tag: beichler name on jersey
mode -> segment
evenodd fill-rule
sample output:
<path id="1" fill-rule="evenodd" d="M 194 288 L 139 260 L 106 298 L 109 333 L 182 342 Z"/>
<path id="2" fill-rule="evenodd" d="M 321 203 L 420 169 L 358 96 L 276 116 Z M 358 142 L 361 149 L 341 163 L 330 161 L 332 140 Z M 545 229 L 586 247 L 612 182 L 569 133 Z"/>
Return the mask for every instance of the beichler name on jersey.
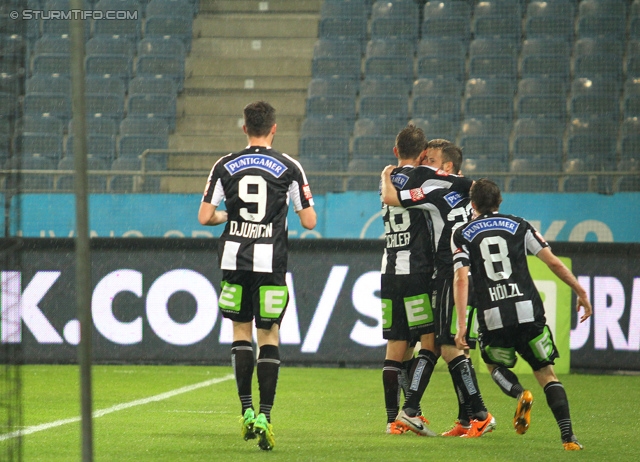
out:
<path id="1" fill-rule="evenodd" d="M 498 230 L 504 230 L 514 235 L 518 227 L 518 222 L 502 217 L 497 217 L 495 218 L 486 218 L 473 221 L 465 227 L 463 234 L 466 240 L 470 242 L 476 237 L 476 235 L 485 231 Z"/>
<path id="2" fill-rule="evenodd" d="M 273 223 L 266 224 L 262 224 L 243 222 L 239 224 L 236 220 L 231 220 L 229 223 L 229 234 L 246 238 L 269 238 L 273 236 Z"/>
<path id="3" fill-rule="evenodd" d="M 238 157 L 231 161 L 224 164 L 225 169 L 232 175 L 249 168 L 257 168 L 270 173 L 278 179 L 287 169 L 286 165 L 269 155 L 257 154 L 247 154 Z"/>
<path id="4" fill-rule="evenodd" d="M 504 299 L 509 298 L 520 297 L 524 295 L 520 290 L 516 282 L 507 284 L 498 284 L 497 286 L 488 288 L 489 293 L 491 301 L 495 301 Z"/>
<path id="5" fill-rule="evenodd" d="M 403 233 L 395 233 L 386 235 L 386 247 L 389 248 L 409 246 L 411 239 L 411 232 L 405 232 Z"/>

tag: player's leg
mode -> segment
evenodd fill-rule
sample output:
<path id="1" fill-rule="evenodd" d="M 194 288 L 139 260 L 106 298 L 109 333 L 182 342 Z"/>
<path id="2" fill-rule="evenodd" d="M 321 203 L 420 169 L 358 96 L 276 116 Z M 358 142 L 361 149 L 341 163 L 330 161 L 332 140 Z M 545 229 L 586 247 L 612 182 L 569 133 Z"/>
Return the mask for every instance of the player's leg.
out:
<path id="1" fill-rule="evenodd" d="M 253 301 L 255 322 L 257 329 L 257 339 L 260 350 L 257 362 L 257 374 L 260 396 L 260 408 L 254 427 L 259 439 L 258 444 L 261 449 L 270 450 L 274 447 L 275 441 L 271 421 L 271 412 L 275 398 L 280 366 L 279 343 L 279 328 L 289 300 L 288 291 L 284 273 L 253 273 L 254 277 L 253 290 Z"/>
<path id="2" fill-rule="evenodd" d="M 233 322 L 233 342 L 231 348 L 231 359 L 236 381 L 238 395 L 241 403 L 241 434 L 245 440 L 256 438 L 253 429 L 253 424 L 255 420 L 255 415 L 252 402 L 252 381 L 255 361 L 255 357 L 252 342 L 252 327 L 253 313 L 250 292 L 242 285 L 246 283 L 245 272 L 224 270 L 218 304 L 223 317 L 229 319 Z"/>
<path id="3" fill-rule="evenodd" d="M 402 434 L 408 429 L 404 426 L 394 425 L 399 409 L 401 375 L 402 371 L 402 361 L 409 344 L 406 340 L 388 340 L 386 353 L 382 372 L 385 406 L 387 417 L 387 433 L 394 434 Z"/>

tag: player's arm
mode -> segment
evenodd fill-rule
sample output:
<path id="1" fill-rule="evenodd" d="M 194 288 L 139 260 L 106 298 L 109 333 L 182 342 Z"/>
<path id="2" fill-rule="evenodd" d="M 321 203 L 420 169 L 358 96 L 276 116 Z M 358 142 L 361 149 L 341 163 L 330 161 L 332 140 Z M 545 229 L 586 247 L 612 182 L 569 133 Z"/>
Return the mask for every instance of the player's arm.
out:
<path id="1" fill-rule="evenodd" d="M 297 212 L 299 218 L 302 226 L 307 229 L 312 229 L 316 226 L 317 222 L 317 215 L 313 207 L 312 206 L 305 208 L 298 211 Z"/>
<path id="2" fill-rule="evenodd" d="M 392 165 L 387 165 L 389 166 L 385 167 L 381 174 L 381 198 L 384 204 L 394 206 L 399 206 L 400 204 L 397 191 L 391 180 L 391 172 L 396 168 Z"/>
<path id="3" fill-rule="evenodd" d="M 468 303 L 469 277 L 468 272 L 470 267 L 462 266 L 455 270 L 454 275 L 453 287 L 454 295 L 454 300 L 457 317 L 457 331 L 455 338 L 456 346 L 460 349 L 470 349 L 466 341 L 467 325 L 467 315 L 466 308 Z"/>
<path id="4" fill-rule="evenodd" d="M 223 210 L 217 210 L 217 206 L 207 202 L 201 202 L 198 214 L 198 219 L 199 223 L 203 225 L 213 226 L 224 223 L 228 220 L 227 212 Z"/>
<path id="5" fill-rule="evenodd" d="M 592 312 L 592 307 L 588 299 L 588 296 L 585 290 L 580 284 L 577 279 L 573 274 L 559 258 L 555 256 L 549 247 L 545 247 L 535 255 L 542 260 L 557 277 L 570 286 L 577 296 L 576 312 L 580 312 L 580 306 L 584 307 L 584 313 L 580 318 L 580 322 L 583 322 L 591 316 Z"/>

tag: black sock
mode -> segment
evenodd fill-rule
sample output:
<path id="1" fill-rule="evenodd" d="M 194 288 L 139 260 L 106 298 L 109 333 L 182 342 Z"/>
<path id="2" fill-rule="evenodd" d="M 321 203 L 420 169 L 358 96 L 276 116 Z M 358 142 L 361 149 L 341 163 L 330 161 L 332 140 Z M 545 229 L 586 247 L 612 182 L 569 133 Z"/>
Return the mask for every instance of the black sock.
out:
<path id="1" fill-rule="evenodd" d="M 409 382 L 411 374 L 412 367 L 415 361 L 415 357 L 413 357 L 408 360 L 402 362 L 401 367 L 399 378 L 399 384 L 404 394 L 406 400 L 409 393 Z"/>
<path id="2" fill-rule="evenodd" d="M 399 381 L 402 365 L 400 362 L 385 359 L 383 367 L 382 375 L 384 391 L 385 405 L 387 416 L 387 423 L 394 422 L 398 414 L 400 397 L 400 388 Z"/>
<path id="3" fill-rule="evenodd" d="M 462 354 L 450 361 L 448 365 L 450 373 L 455 384 L 462 394 L 465 404 L 468 403 L 470 405 L 471 417 L 480 420 L 485 420 L 487 417 L 487 410 L 484 404 L 478 387 L 474 369 L 469 365 L 469 360 Z"/>
<path id="4" fill-rule="evenodd" d="M 235 375 L 238 393 L 241 403 L 243 416 L 247 408 L 253 408 L 252 401 L 252 380 L 254 368 L 254 351 L 251 343 L 247 341 L 236 341 L 232 343 L 231 352 L 232 365 Z"/>
<path id="5" fill-rule="evenodd" d="M 504 393 L 513 398 L 517 398 L 524 390 L 517 377 L 512 371 L 505 367 L 499 366 L 492 371 L 491 374 L 492 378 Z"/>
<path id="6" fill-rule="evenodd" d="M 544 388 L 545 393 L 548 405 L 552 412 L 556 420 L 561 433 L 562 442 L 570 442 L 573 433 L 568 400 L 565 389 L 560 382 L 549 382 Z"/>
<path id="7" fill-rule="evenodd" d="M 259 356 L 257 362 L 257 373 L 260 395 L 260 413 L 264 413 L 269 423 L 270 421 L 270 413 L 274 402 L 280 365 L 279 351 L 279 347 L 275 345 L 263 345 L 260 349 Z"/>
<path id="8" fill-rule="evenodd" d="M 437 354 L 425 349 L 421 349 L 418 354 L 414 363 L 411 375 L 409 390 L 409 395 L 403 407 L 414 415 L 420 412 L 420 402 L 428 384 L 438 359 Z"/>

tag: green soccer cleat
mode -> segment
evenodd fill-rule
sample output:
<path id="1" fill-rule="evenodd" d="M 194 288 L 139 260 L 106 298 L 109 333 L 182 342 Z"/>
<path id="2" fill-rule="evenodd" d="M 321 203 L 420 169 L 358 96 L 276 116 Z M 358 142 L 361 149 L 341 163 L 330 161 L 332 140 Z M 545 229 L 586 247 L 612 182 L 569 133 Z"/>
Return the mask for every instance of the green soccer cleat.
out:
<path id="1" fill-rule="evenodd" d="M 258 445 L 261 450 L 272 450 L 275 445 L 274 433 L 273 432 L 272 425 L 268 422 L 264 413 L 260 413 L 256 419 L 253 425 L 253 429 L 258 438 Z"/>
<path id="2" fill-rule="evenodd" d="M 256 434 L 254 430 L 254 425 L 256 421 L 255 413 L 252 408 L 248 408 L 245 412 L 243 417 L 240 418 L 241 428 L 241 435 L 245 441 L 256 438 Z"/>

